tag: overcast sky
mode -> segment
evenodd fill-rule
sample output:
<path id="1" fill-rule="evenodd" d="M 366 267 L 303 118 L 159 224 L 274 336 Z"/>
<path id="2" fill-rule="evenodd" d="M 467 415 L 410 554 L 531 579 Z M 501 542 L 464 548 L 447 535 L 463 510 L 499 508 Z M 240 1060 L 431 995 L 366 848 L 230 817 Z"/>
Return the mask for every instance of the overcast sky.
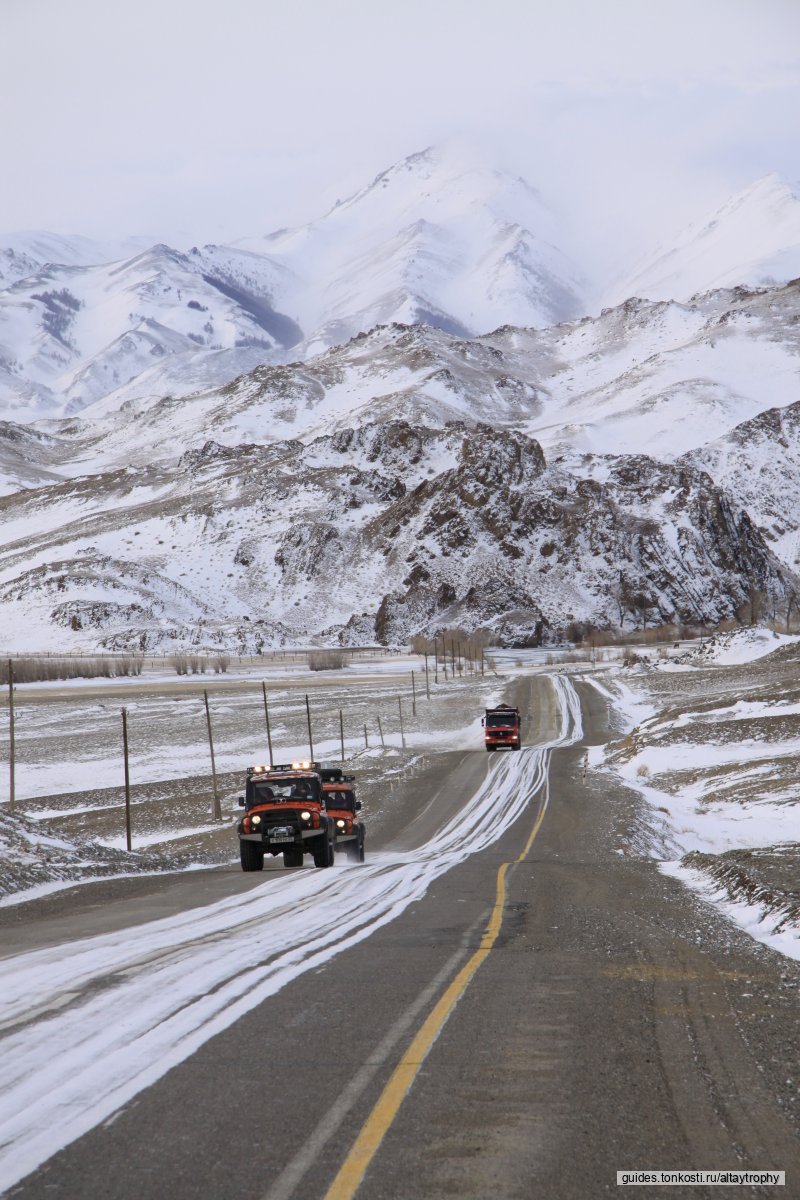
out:
<path id="1" fill-rule="evenodd" d="M 521 172 L 569 220 L 582 253 L 604 265 L 634 255 L 759 176 L 773 170 L 796 182 L 800 106 L 800 1 L 789 0 L 222 0 L 0 0 L 0 36 L 4 49 L 0 88 L 0 147 L 4 184 L 0 192 L 0 231 L 38 228 L 97 236 L 143 233 L 179 243 L 231 239 L 309 220 L 399 158 L 454 135 L 471 138 L 491 164 Z"/>

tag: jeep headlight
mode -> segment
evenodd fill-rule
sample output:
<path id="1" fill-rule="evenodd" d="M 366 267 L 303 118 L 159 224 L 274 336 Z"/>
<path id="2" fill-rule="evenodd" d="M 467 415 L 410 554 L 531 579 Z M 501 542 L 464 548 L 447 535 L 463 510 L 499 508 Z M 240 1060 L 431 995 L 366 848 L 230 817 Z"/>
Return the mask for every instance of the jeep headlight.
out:
<path id="1" fill-rule="evenodd" d="M 345 828 L 345 821 L 342 819 L 337 819 L 336 823 L 338 828 L 343 829 Z"/>
<path id="2" fill-rule="evenodd" d="M 311 821 L 311 814 L 308 810 L 303 810 L 300 815 L 302 820 L 307 821 Z"/>
<path id="3" fill-rule="evenodd" d="M 258 814 L 251 817 L 251 821 L 253 825 L 259 825 L 261 822 L 261 818 Z"/>

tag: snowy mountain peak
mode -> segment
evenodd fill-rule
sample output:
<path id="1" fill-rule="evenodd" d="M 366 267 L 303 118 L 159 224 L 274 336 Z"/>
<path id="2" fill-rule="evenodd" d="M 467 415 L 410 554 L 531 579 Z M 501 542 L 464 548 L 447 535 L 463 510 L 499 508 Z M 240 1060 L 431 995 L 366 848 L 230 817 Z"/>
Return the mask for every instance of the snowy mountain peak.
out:
<path id="1" fill-rule="evenodd" d="M 576 316 L 581 310 L 579 272 L 559 248 L 560 234 L 556 220 L 533 188 L 517 176 L 488 167 L 463 143 L 451 142 L 410 155 L 380 173 L 368 184 L 308 225 L 237 243 L 237 247 L 266 254 L 289 269 L 302 286 L 286 294 L 283 310 L 299 313 L 299 323 L 307 333 L 306 348 L 314 353 L 379 323 L 423 321 L 445 329 L 476 333 L 507 323 L 539 326 Z"/>
<path id="2" fill-rule="evenodd" d="M 663 245 L 641 262 L 627 278 L 613 288 L 604 302 L 614 306 L 632 295 L 653 299 L 687 300 L 693 295 L 721 288 L 740 286 L 758 287 L 784 283 L 800 275 L 800 196 L 797 189 L 775 173 L 769 173 L 735 194 L 707 216 L 689 225 L 669 244 Z"/>

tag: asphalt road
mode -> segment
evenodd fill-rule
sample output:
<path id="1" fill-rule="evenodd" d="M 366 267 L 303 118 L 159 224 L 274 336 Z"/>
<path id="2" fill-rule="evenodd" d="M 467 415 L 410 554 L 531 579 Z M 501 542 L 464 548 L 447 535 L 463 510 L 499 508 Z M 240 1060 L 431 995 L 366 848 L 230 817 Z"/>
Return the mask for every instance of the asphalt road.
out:
<path id="1" fill-rule="evenodd" d="M 370 1200 L 448 1196 L 582 1199 L 616 1193 L 616 1170 L 774 1169 L 787 1171 L 785 1196 L 800 1195 L 798 965 L 749 940 L 648 861 L 624 856 L 618 849 L 637 820 L 637 798 L 600 776 L 584 778 L 581 746 L 552 752 L 548 806 L 525 859 L 517 862 L 543 812 L 542 793 L 500 841 L 439 878 L 424 898 L 362 942 L 302 976 L 205 1045 L 105 1123 L 61 1151 L 9 1193 L 27 1200 L 184 1200 L 270 1200 L 325 1197 L 370 1116 L 377 1133 L 358 1196 Z M 27 924 L 9 923 L 0 933 L 2 954 L 150 919 L 260 885 L 237 871 L 219 870 L 165 881 L 141 879 L 75 889 L 66 912 L 29 904 Z M 485 776 L 488 755 L 478 753 L 443 755 L 371 833 L 370 848 L 419 846 L 454 812 Z M 490 921 L 496 935 L 425 1056 L 414 1057 L 415 1036 L 437 1001 L 479 949 Z M 548 684 L 536 677 L 519 687 L 533 737 L 552 737 L 556 720 Z M 586 742 L 606 740 L 605 704 L 591 687 L 580 684 Z M 382 1093 L 400 1062 L 412 1081 L 395 1115 Z M 724 1189 L 674 1187 L 670 1197 L 720 1197 Z M 502 864 L 506 864 L 504 904 L 493 912 Z"/>

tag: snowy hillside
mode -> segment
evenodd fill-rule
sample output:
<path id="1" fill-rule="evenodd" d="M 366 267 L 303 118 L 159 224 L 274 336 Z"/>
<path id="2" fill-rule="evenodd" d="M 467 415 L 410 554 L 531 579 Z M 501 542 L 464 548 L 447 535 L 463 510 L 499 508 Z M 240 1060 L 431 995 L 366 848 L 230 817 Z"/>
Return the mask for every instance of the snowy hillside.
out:
<path id="1" fill-rule="evenodd" d="M 667 462 L 706 444 L 711 430 L 719 437 L 771 407 L 796 400 L 800 338 L 800 287 L 792 286 L 758 292 L 719 292 L 689 305 L 630 302 L 597 318 L 537 331 L 506 328 L 476 339 L 466 339 L 424 326 L 383 326 L 304 362 L 258 366 L 221 387 L 215 379 L 217 357 L 224 377 L 226 354 L 175 362 L 185 389 L 156 397 L 141 396 L 138 380 L 89 406 L 72 420 L 37 427 L 55 441 L 48 449 L 31 444 L 26 451 L 31 471 L 42 469 L 60 474 L 83 474 L 170 459 L 176 448 L 199 448 L 210 438 L 222 444 L 313 438 L 370 422 L 401 419 L 436 429 L 451 421 L 480 422 L 523 431 L 540 442 L 549 458 L 590 454 L 646 454 Z M 0 494 L 16 486 L 12 475 L 6 484 L 0 478 Z"/>
<path id="2" fill-rule="evenodd" d="M 224 351 L 226 365 L 220 383 L 253 365 L 252 349 L 258 350 L 258 362 L 274 352 L 293 324 L 269 307 L 270 286 L 283 275 L 281 269 L 242 253 L 196 252 L 185 255 L 159 244 L 129 260 L 100 266 L 46 266 L 0 293 L 0 393 L 4 394 L 6 414 L 16 420 L 75 411 L 144 375 L 155 394 L 163 394 L 171 360 L 177 358 L 188 379 L 200 351 L 216 360 Z M 154 366 L 158 368 L 158 378 L 151 381 Z M 215 378 L 213 365 L 207 380 Z"/>
<path id="3" fill-rule="evenodd" d="M 491 629 L 494 637 L 511 643 L 554 636 L 573 620 L 615 624 L 727 618 L 742 604 L 753 579 L 780 607 L 789 579 L 745 514 L 735 509 L 701 471 L 660 465 L 645 457 L 607 460 L 604 483 L 548 466 L 538 444 L 522 434 L 452 423 L 439 430 L 384 420 L 312 440 L 224 446 L 211 442 L 165 465 L 122 469 L 11 495 L 0 504 L 0 606 L 7 638 L 18 648 L 78 647 L 147 648 L 192 645 L 243 647 L 323 641 L 404 641 L 412 633 L 454 623 Z"/>
<path id="4" fill-rule="evenodd" d="M 503 353 L 506 370 L 537 388 L 543 407 L 526 427 L 552 454 L 576 450 L 598 453 L 647 453 L 666 460 L 700 446 L 772 406 L 788 404 L 797 398 L 800 345 L 800 285 L 751 292 L 743 288 L 712 293 L 685 304 L 631 300 L 594 318 L 536 333 L 512 328 L 479 340 Z"/>
<path id="5" fill-rule="evenodd" d="M 605 293 L 605 303 L 613 306 L 633 296 L 656 300 L 687 300 L 694 295 L 715 289 L 739 286 L 757 287 L 784 283 L 800 277 L 800 194 L 774 173 L 759 180 L 735 195 L 720 208 L 687 228 L 672 241 L 661 246 L 630 273 Z"/>
<path id="6" fill-rule="evenodd" d="M 68 266 L 91 266 L 125 259 L 143 251 L 151 244 L 153 239 L 133 237 L 110 240 L 96 240 L 77 235 L 67 237 L 43 231 L 28 231 L 14 234 L 0 234 L 0 287 L 8 287 L 17 280 L 36 273 L 50 263 Z"/>
<path id="7" fill-rule="evenodd" d="M 686 462 L 705 470 L 733 496 L 737 504 L 746 509 L 757 526 L 761 529 L 775 554 L 794 571 L 800 570 L 800 400 L 783 408 L 773 408 L 738 426 L 726 436 L 716 439 L 685 457 Z"/>
<path id="8" fill-rule="evenodd" d="M 178 395 L 227 382 L 259 363 L 305 358 L 384 322 L 422 322 L 465 336 L 510 322 L 541 326 L 580 314 L 578 271 L 557 247 L 557 224 L 536 192 L 521 179 L 459 161 L 449 150 L 427 150 L 397 164 L 311 225 L 227 246 L 194 247 L 185 254 L 160 243 L 124 258 L 101 261 L 103 253 L 120 248 L 44 234 L 20 235 L 0 243 L 0 401 L 0 414 L 16 422 L 69 414 L 124 390 L 124 398 Z"/>

